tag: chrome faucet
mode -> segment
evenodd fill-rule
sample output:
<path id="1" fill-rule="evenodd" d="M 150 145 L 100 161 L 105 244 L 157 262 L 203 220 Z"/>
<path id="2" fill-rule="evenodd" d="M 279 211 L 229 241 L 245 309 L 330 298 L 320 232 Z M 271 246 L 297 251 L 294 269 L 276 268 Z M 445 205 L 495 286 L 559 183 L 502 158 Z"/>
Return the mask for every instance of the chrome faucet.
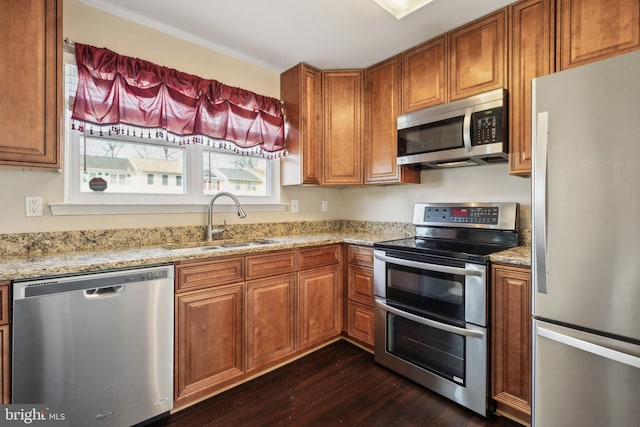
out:
<path id="1" fill-rule="evenodd" d="M 214 195 L 209 203 L 208 214 L 207 237 L 207 241 L 213 241 L 213 234 L 217 235 L 222 233 L 225 229 L 223 228 L 214 230 L 212 227 L 213 222 L 212 218 L 213 214 L 213 207 L 215 200 L 222 196 L 227 196 L 231 198 L 234 202 L 236 206 L 238 216 L 241 218 L 245 218 L 246 214 L 240 204 L 239 200 L 232 193 L 226 192 L 219 192 Z"/>

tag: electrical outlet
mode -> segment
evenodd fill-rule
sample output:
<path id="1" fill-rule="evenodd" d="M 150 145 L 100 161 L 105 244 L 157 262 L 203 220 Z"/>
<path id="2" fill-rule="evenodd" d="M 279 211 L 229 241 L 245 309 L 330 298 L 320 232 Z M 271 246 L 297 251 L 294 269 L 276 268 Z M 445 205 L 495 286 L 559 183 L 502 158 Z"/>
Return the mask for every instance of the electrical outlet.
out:
<path id="1" fill-rule="evenodd" d="M 328 210 L 328 201 L 322 201 L 321 204 L 321 208 L 322 212 L 327 212 Z"/>
<path id="2" fill-rule="evenodd" d="M 297 200 L 292 200 L 291 199 L 290 204 L 291 213 L 298 213 L 299 211 L 299 201 Z"/>
<path id="3" fill-rule="evenodd" d="M 26 216 L 43 216 L 43 200 L 41 196 L 25 196 L 26 206 Z"/>

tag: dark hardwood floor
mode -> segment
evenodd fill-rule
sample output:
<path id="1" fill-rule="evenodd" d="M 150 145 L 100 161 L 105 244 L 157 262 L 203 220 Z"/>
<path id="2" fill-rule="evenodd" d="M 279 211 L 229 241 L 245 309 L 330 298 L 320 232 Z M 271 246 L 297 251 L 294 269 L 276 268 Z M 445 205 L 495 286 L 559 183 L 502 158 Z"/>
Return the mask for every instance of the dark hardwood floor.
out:
<path id="1" fill-rule="evenodd" d="M 376 364 L 371 354 L 345 341 L 341 340 L 292 363 L 174 414 L 168 418 L 151 425 L 155 427 L 248 426 L 252 427 L 285 425 L 292 426 L 389 426 L 474 427 L 515 427 L 520 425 L 496 416 L 487 420 L 412 382 Z"/>

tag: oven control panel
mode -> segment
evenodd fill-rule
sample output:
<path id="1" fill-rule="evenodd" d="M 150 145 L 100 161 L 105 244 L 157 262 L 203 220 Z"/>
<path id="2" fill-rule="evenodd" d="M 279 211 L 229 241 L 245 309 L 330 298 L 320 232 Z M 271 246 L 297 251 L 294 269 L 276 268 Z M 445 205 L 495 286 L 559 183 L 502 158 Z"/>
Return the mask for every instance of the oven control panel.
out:
<path id="1" fill-rule="evenodd" d="M 491 224 L 495 225 L 498 223 L 499 207 L 434 207 L 432 208 L 426 208 L 424 214 L 424 219 L 426 222 L 447 223 L 480 224 Z"/>
<path id="2" fill-rule="evenodd" d="M 442 226 L 505 229 L 516 229 L 517 213 L 517 203 L 475 203 L 439 204 L 416 204 L 414 214 L 414 225 L 419 226 Z"/>

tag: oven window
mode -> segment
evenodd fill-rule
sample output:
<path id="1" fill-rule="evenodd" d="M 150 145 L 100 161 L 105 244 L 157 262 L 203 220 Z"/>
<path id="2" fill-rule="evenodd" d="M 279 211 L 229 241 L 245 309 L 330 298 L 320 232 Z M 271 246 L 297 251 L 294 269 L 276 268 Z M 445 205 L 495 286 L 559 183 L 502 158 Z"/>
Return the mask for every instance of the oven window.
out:
<path id="1" fill-rule="evenodd" d="M 464 321 L 465 308 L 464 289 L 464 276 L 431 271 L 387 263 L 387 270 L 386 293 L 387 299 L 431 313 Z"/>
<path id="2" fill-rule="evenodd" d="M 391 313 L 387 313 L 387 351 L 409 362 L 421 367 L 461 385 L 465 386 L 465 337 L 424 325 Z"/>

